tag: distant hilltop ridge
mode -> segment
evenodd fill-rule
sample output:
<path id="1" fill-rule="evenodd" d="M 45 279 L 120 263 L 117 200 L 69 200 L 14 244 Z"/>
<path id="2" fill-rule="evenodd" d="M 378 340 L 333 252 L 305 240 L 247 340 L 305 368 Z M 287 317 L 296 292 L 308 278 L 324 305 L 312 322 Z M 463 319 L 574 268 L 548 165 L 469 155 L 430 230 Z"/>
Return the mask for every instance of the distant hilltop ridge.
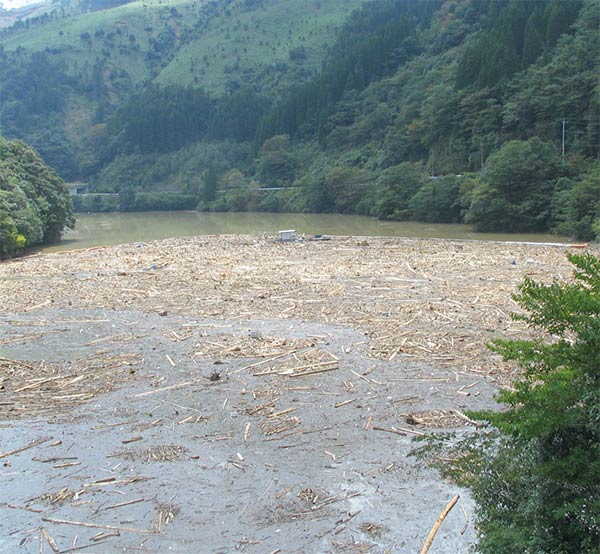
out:
<path id="1" fill-rule="evenodd" d="M 1 2 L 0 1 L 0 5 L 2 9 L 7 11 L 17 9 L 35 4 L 50 3 L 46 1 L 42 0 L 5 0 Z"/>
<path id="2" fill-rule="evenodd" d="M 18 21 L 23 20 L 33 15 L 38 15 L 38 11 L 40 8 L 45 11 L 51 8 L 52 2 L 48 0 L 5 0 L 0 2 L 0 28 L 10 27 Z"/>

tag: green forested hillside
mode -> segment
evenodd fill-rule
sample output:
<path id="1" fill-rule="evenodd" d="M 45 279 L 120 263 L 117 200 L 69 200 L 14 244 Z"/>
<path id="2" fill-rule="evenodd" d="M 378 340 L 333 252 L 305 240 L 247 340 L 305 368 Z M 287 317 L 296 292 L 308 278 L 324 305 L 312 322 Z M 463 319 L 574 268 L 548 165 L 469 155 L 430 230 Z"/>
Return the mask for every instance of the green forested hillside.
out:
<path id="1" fill-rule="evenodd" d="M 349 20 L 319 78 L 297 89 L 262 119 L 257 132 L 258 144 L 276 134 L 291 136 L 290 150 L 300 162 L 289 181 L 298 186 L 292 194 L 278 194 L 278 203 L 270 199 L 270 207 L 366 213 L 384 218 L 435 221 L 467 221 L 478 229 L 518 231 L 552 230 L 588 240 L 596 236 L 600 212 L 600 66 L 600 3 L 596 1 L 472 1 L 456 2 L 381 2 L 367 5 Z M 301 154 L 309 148 L 317 153 L 304 168 Z M 260 177 L 263 151 L 254 163 Z"/>
<path id="2" fill-rule="evenodd" d="M 4 31 L 0 68 L 0 124 L 5 135 L 28 138 L 65 177 L 88 179 L 95 191 L 125 191 L 123 207 L 136 208 L 136 192 L 177 191 L 196 197 L 201 209 L 323 211 L 363 213 L 383 218 L 470 222 L 481 230 L 549 230 L 591 240 L 600 228 L 600 82 L 600 0 L 385 0 L 367 1 L 225 0 L 209 2 L 132 2 L 107 10 L 97 1 L 69 3 L 63 13 L 52 11 L 40 21 Z"/>
<path id="3" fill-rule="evenodd" d="M 25 247 L 53 242 L 59 238 L 65 226 L 73 226 L 74 222 L 69 194 L 62 179 L 43 162 L 35 150 L 19 141 L 7 141 L 0 138 L 0 259 L 11 257 Z"/>
<path id="4" fill-rule="evenodd" d="M 160 0 L 132 1 L 71 0 L 60 4 L 49 3 L 45 12 L 0 31 L 0 131 L 6 136 L 25 139 L 36 147 L 47 161 L 58 169 L 65 178 L 86 177 L 97 168 L 96 160 L 90 161 L 89 152 L 95 152 L 97 135 L 114 111 L 135 93 L 153 84 L 201 88 L 214 99 L 247 88 L 272 100 L 282 91 L 317 72 L 328 45 L 334 42 L 338 27 L 360 0 L 330 0 L 324 4 L 317 2 L 263 0 L 175 1 L 164 3 Z"/>

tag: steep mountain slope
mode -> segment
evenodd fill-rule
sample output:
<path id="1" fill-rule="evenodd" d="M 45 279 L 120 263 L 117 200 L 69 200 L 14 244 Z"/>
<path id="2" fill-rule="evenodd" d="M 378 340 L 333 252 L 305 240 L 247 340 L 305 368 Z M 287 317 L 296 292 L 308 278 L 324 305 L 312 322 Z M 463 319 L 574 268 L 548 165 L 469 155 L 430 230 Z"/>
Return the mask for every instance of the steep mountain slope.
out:
<path id="1" fill-rule="evenodd" d="M 469 221 L 479 229 L 554 230 L 590 239 L 600 230 L 600 128 L 600 0 L 379 0 L 365 3 L 342 1 L 224 0 L 216 2 L 133 2 L 111 9 L 94 11 L 102 0 L 91 0 L 89 5 L 79 2 L 34 23 L 3 32 L 4 51 L 0 54 L 1 124 L 4 134 L 25 137 L 67 176 L 84 176 L 96 191 L 124 193 L 120 209 L 148 208 L 146 200 L 136 206 L 136 191 L 182 191 L 197 199 L 202 209 L 225 210 L 246 209 L 355 212 L 393 219 L 412 218 L 430 221 Z"/>
<path id="2" fill-rule="evenodd" d="M 315 75 L 319 70 L 327 48 L 332 44 L 340 25 L 354 9 L 362 4 L 362 0 L 335 0 L 326 2 L 299 0 L 264 0 L 260 2 L 232 2 L 225 11 L 220 12 L 208 22 L 199 36 L 189 41 L 161 71 L 156 80 L 159 84 L 199 84 L 210 93 L 231 92 L 249 84 L 254 85 L 259 92 L 270 97 L 277 97 L 278 91 Z"/>
<path id="3" fill-rule="evenodd" d="M 297 88 L 289 97 L 264 116 L 258 127 L 257 144 L 265 143 L 254 165 L 261 180 L 294 183 L 295 189 L 258 202 L 269 209 L 356 212 L 394 219 L 414 218 L 429 221 L 468 221 L 481 230 L 555 230 L 588 239 L 600 230 L 600 169 L 594 159 L 600 158 L 600 2 L 594 0 L 576 1 L 539 0 L 530 2 L 476 0 L 410 3 L 389 1 L 368 5 L 350 19 L 319 78 Z M 280 141 L 274 154 L 272 136 L 291 136 L 287 143 Z M 282 165 L 283 155 L 297 162 Z M 453 176 L 477 171 L 471 178 Z M 434 13 L 422 12 L 428 5 Z"/>
<path id="4" fill-rule="evenodd" d="M 298 82 L 310 78 L 319 68 L 328 44 L 333 43 L 337 29 L 360 0 L 331 0 L 327 2 L 225 0 L 209 2 L 198 0 L 175 0 L 166 4 L 159 0 L 125 2 L 90 1 L 50 4 L 42 15 L 31 17 L 0 33 L 0 91 L 3 101 L 0 113 L 0 129 L 6 136 L 23 138 L 37 147 L 48 162 L 54 165 L 68 178 L 81 174 L 82 143 L 94 136 L 93 125 L 104 122 L 138 87 L 151 82 L 167 85 L 203 87 L 214 98 L 247 86 L 271 98 Z"/>

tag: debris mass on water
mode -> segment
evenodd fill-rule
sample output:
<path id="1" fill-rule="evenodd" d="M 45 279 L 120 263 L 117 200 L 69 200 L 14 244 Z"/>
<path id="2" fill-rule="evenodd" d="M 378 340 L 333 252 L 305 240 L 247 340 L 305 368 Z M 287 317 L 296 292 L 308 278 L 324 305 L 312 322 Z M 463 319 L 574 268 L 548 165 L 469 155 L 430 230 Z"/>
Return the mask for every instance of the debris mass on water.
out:
<path id="1" fill-rule="evenodd" d="M 0 264 L 0 453 L 4 493 L 0 509 L 0 550 L 67 552 L 103 544 L 96 551 L 110 552 L 138 548 L 187 552 L 201 544 L 213 552 L 402 552 L 421 548 L 437 515 L 458 492 L 461 508 L 451 511 L 435 537 L 435 552 L 467 552 L 476 541 L 472 502 L 467 494 L 409 456 L 412 438 L 450 428 L 462 433 L 475 427 L 463 411 L 494 406 L 493 397 L 499 386 L 509 385 L 517 370 L 491 354 L 484 345 L 493 337 L 518 337 L 531 333 L 509 316 L 517 307 L 510 296 L 526 275 L 540 281 L 571 277 L 564 248 L 556 246 L 437 240 L 337 237 L 331 240 L 282 243 L 256 236 L 218 236 L 177 239 L 31 256 Z"/>

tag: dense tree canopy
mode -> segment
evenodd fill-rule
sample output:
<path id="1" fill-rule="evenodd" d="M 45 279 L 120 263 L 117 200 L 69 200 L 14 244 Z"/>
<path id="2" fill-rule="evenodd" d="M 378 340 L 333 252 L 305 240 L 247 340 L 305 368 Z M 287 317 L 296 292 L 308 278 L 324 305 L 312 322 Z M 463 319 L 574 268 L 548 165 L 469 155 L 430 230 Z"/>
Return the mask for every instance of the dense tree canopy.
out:
<path id="1" fill-rule="evenodd" d="M 74 226 L 70 197 L 64 183 L 54 170 L 45 164 L 35 150 L 19 141 L 6 141 L 0 137 L 0 258 L 10 257 L 26 246 L 49 243 L 58 240 L 65 226 Z"/>
<path id="2" fill-rule="evenodd" d="M 477 229 L 483 231 L 535 231 L 547 229 L 551 211 L 551 201 L 554 191 L 554 184 L 560 172 L 559 160 L 552 146 L 541 141 L 535 137 L 527 141 L 513 141 L 505 143 L 502 148 L 488 159 L 481 176 L 481 180 L 472 193 L 471 202 L 467 216 L 467 221 L 475 224 Z"/>

